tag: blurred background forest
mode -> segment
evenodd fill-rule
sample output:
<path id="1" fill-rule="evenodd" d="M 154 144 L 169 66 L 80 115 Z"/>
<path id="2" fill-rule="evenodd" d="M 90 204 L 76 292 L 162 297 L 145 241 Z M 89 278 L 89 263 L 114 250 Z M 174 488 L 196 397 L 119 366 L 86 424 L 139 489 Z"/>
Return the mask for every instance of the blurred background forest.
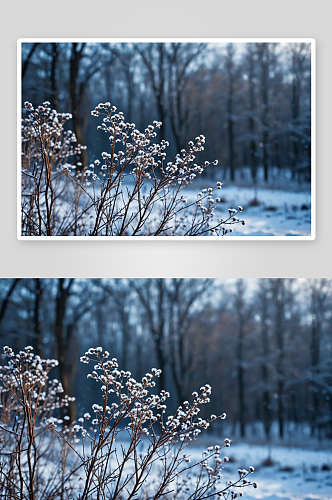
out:
<path id="1" fill-rule="evenodd" d="M 326 279 L 148 279 L 0 279 L 0 343 L 18 350 L 30 344 L 40 356 L 59 359 L 59 365 L 52 374 L 60 379 L 67 394 L 76 396 L 76 402 L 68 410 L 71 418 L 90 410 L 92 403 L 100 404 L 93 380 L 86 381 L 87 367 L 78 360 L 89 347 L 101 346 L 117 358 L 121 369 L 130 370 L 135 378 L 140 378 L 153 367 L 163 369 L 158 390 L 163 388 L 171 392 L 170 411 L 186 400 L 190 400 L 192 391 L 207 383 L 213 387 L 211 403 L 202 408 L 202 417 L 226 412 L 231 434 L 254 440 L 285 439 L 311 435 L 317 438 L 332 438 L 332 279 Z M 218 431 L 218 422 L 214 422 L 213 431 Z"/>
<path id="2" fill-rule="evenodd" d="M 83 167 L 96 158 L 109 146 L 107 136 L 96 131 L 96 123 L 89 113 L 99 102 L 111 101 L 124 114 L 127 121 L 133 122 L 142 130 L 155 119 L 163 123 L 158 139 L 166 139 L 170 142 L 169 153 L 172 157 L 197 135 L 204 134 L 207 139 L 205 151 L 200 155 L 200 161 L 219 159 L 219 166 L 210 166 L 206 174 L 213 178 L 251 185 L 281 182 L 285 189 L 292 183 L 310 184 L 311 174 L 311 48 L 309 43 L 92 43 L 35 43 L 22 43 L 22 101 L 30 101 L 35 107 L 47 99 L 58 112 L 71 112 L 73 117 L 69 125 L 74 130 L 78 142 L 89 147 L 80 154 Z"/>

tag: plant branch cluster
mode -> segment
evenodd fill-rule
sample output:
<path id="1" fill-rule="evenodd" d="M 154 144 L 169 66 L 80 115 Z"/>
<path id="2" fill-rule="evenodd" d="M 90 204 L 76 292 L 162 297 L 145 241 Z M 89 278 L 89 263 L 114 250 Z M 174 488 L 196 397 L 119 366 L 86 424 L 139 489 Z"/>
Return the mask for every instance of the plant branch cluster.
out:
<path id="1" fill-rule="evenodd" d="M 246 222 L 236 216 L 243 208 L 229 209 L 229 215 L 225 218 L 216 217 L 215 207 L 221 198 L 213 198 L 213 193 L 222 188 L 222 183 L 199 192 L 195 200 L 190 200 L 183 193 L 186 187 L 211 164 L 217 165 L 217 160 L 200 165 L 195 162 L 196 154 L 204 149 L 205 137 L 200 135 L 170 161 L 166 161 L 168 142 L 163 139 L 159 144 L 153 142 L 162 123 L 157 121 L 147 127 L 143 133 L 137 130 L 134 123 L 125 122 L 123 112 L 116 113 L 116 107 L 107 102 L 98 104 L 91 114 L 96 117 L 103 117 L 102 124 L 96 127 L 109 135 L 110 152 L 102 152 L 101 158 L 86 166 L 74 159 L 87 147 L 77 144 L 75 135 L 70 130 L 64 131 L 64 125 L 72 116 L 67 113 L 60 113 L 51 109 L 47 100 L 35 110 L 30 102 L 25 102 L 25 108 L 31 113 L 22 123 L 22 235 L 37 236 L 173 236 L 223 235 L 233 231 L 228 226 Z"/>
<path id="2" fill-rule="evenodd" d="M 190 456 L 183 452 L 203 429 L 207 428 L 214 419 L 227 417 L 213 415 L 208 419 L 200 419 L 199 414 L 201 405 L 209 402 L 211 387 L 207 384 L 192 394 L 192 402 L 185 401 L 172 415 L 166 416 L 167 407 L 165 403 L 170 394 L 163 389 L 158 395 L 150 393 L 155 386 L 155 378 L 160 376 L 162 371 L 154 368 L 139 381 L 135 380 L 129 371 L 120 370 L 116 358 L 109 359 L 109 353 L 100 347 L 89 349 L 80 359 L 84 363 L 94 362 L 94 368 L 87 376 L 100 384 L 102 404 L 92 404 L 93 419 L 88 411 L 77 421 L 70 421 L 66 415 L 59 419 L 59 408 L 64 412 L 72 398 L 65 397 L 61 384 L 56 380 L 49 380 L 49 370 L 57 365 L 56 360 L 44 360 L 32 353 L 33 349 L 29 346 L 15 356 L 11 348 L 5 347 L 4 352 L 10 359 L 1 369 L 1 406 L 0 453 L 2 457 L 0 465 L 0 491 L 2 498 L 11 499 L 121 499 L 142 499 L 177 498 L 181 500 L 216 498 L 233 499 L 243 494 L 236 491 L 240 488 L 258 485 L 246 479 L 255 469 L 238 469 L 239 479 L 224 482 L 222 473 L 227 457 L 221 458 L 221 450 L 231 444 L 227 437 L 222 446 L 218 445 L 203 450 L 202 459 L 192 464 Z"/>

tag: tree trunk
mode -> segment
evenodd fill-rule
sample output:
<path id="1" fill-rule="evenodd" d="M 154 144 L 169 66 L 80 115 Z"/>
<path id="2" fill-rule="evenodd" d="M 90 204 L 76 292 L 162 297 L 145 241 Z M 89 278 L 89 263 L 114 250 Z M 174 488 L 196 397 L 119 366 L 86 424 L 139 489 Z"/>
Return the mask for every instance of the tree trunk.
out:
<path id="1" fill-rule="evenodd" d="M 277 350 L 277 356 L 276 365 L 278 381 L 277 384 L 277 388 L 278 404 L 277 409 L 279 432 L 280 438 L 283 438 L 284 434 L 284 364 L 284 313 L 285 301 L 284 278 L 279 278 L 274 281 L 273 285 L 274 301 L 276 310 L 275 319 L 275 335 Z"/>
<path id="2" fill-rule="evenodd" d="M 149 330 L 155 347 L 158 366 L 155 367 L 162 370 L 159 380 L 159 390 L 165 389 L 165 371 L 167 360 L 167 356 L 165 352 L 165 325 L 166 293 L 164 279 L 160 278 L 158 279 L 152 279 L 145 281 L 144 286 L 136 287 L 134 280 L 132 283 L 143 307 L 145 312 Z M 156 306 L 155 311 L 153 307 L 154 303 Z"/>
<path id="3" fill-rule="evenodd" d="M 82 52 L 85 44 L 82 43 L 80 49 L 78 49 L 78 43 L 72 43 L 72 54 L 70 62 L 70 81 L 69 85 L 71 102 L 71 108 L 73 120 L 73 126 L 77 141 L 77 145 L 78 144 L 84 145 L 84 141 L 82 129 L 82 125 L 80 115 L 80 105 L 77 88 L 78 86 L 78 78 L 79 68 L 80 62 L 82 58 Z M 82 164 L 79 170 L 83 170 L 87 166 L 88 162 L 88 155 L 87 150 L 82 150 L 80 157 L 80 161 Z"/>
<path id="4" fill-rule="evenodd" d="M 242 314 L 239 317 L 239 334 L 237 350 L 237 369 L 238 387 L 239 409 L 239 413 L 240 427 L 241 437 L 245 437 L 245 412 L 244 389 L 244 380 L 243 357 L 243 344 L 244 336 L 243 329 Z"/>
<path id="5" fill-rule="evenodd" d="M 272 423 L 271 404 L 271 393 L 268 388 L 269 380 L 269 376 L 267 360 L 269 353 L 268 324 L 267 326 L 268 310 L 268 306 L 266 293 L 268 292 L 264 286 L 261 292 L 262 302 L 262 313 L 261 317 L 262 333 L 262 359 L 263 359 L 261 367 L 263 390 L 262 398 L 263 400 L 263 412 L 264 428 L 268 441 L 270 438 L 270 432 Z"/>
<path id="6" fill-rule="evenodd" d="M 51 104 L 53 108 L 57 111 L 58 111 L 58 94 L 56 80 L 56 73 L 59 55 L 58 44 L 56 43 L 52 43 L 52 53 L 51 74 L 51 89 L 52 93 Z"/>
<path id="7" fill-rule="evenodd" d="M 301 53 L 296 52 L 298 51 L 294 47 L 292 55 L 292 100 L 291 104 L 292 112 L 292 122 L 293 128 L 297 126 L 299 117 L 300 109 L 300 95 L 302 72 L 302 62 Z M 294 180 L 296 175 L 298 162 L 299 162 L 299 147 L 298 138 L 297 134 L 293 132 L 291 135 L 292 144 L 293 148 L 292 167 L 292 180 Z"/>
<path id="8" fill-rule="evenodd" d="M 43 359 L 43 342 L 42 333 L 40 327 L 40 318 L 39 320 L 41 305 L 42 292 L 41 281 L 39 278 L 35 278 L 34 282 L 35 284 L 35 292 L 34 315 L 34 330 L 36 341 L 36 353 Z"/>
<path id="9" fill-rule="evenodd" d="M 259 52 L 261 67 L 261 90 L 262 112 L 262 127 L 263 131 L 262 135 L 263 153 L 263 157 L 264 179 L 267 183 L 268 179 L 268 171 L 269 167 L 268 148 L 269 133 L 268 126 L 268 88 L 269 66 L 269 47 L 267 43 L 262 43 Z"/>
<path id="10" fill-rule="evenodd" d="M 324 297 L 322 289 L 322 281 L 319 286 L 313 284 L 311 288 L 311 315 L 312 319 L 311 324 L 311 345 L 310 347 L 312 371 L 315 377 L 319 376 L 320 353 L 321 343 L 322 312 L 324 300 Z M 320 392 L 316 384 L 313 382 L 310 387 L 312 396 L 312 412 L 311 435 L 313 435 L 316 427 L 315 422 L 320 417 Z"/>
<path id="11" fill-rule="evenodd" d="M 233 50 L 233 45 L 229 43 L 227 50 L 227 57 L 226 64 L 228 76 L 228 84 L 227 107 L 227 121 L 228 137 L 229 155 L 229 159 L 230 177 L 233 182 L 235 178 L 234 165 L 234 133 L 233 129 L 234 125 L 233 112 L 234 90 L 234 77 L 233 70 L 234 72 Z"/>
<path id="12" fill-rule="evenodd" d="M 255 132 L 255 124 L 254 120 L 255 106 L 255 99 L 254 76 L 254 66 L 253 53 L 250 49 L 249 56 L 249 104 L 250 108 L 248 121 L 249 127 L 250 140 L 249 144 L 250 150 L 250 162 L 252 178 L 254 183 L 256 183 L 257 165 L 257 146 L 256 142 L 254 138 Z"/>
<path id="13" fill-rule="evenodd" d="M 242 280 L 238 280 L 237 286 L 235 304 L 237 316 L 238 326 L 237 324 L 238 333 L 236 351 L 237 380 L 238 390 L 238 404 L 240 428 L 241 437 L 245 437 L 245 411 L 246 413 L 244 382 L 244 358 L 243 354 L 244 350 L 244 309 L 245 305 L 243 297 L 244 293 L 244 285 Z"/>
<path id="14" fill-rule="evenodd" d="M 234 169 L 234 144 L 233 121 L 232 113 L 233 103 L 233 92 L 231 89 L 231 84 L 230 86 L 230 92 L 228 97 L 227 114 L 228 131 L 229 153 L 229 164 L 231 180 L 234 181 L 235 176 Z"/>
<path id="15" fill-rule="evenodd" d="M 63 386 L 64 392 L 67 396 L 72 396 L 72 388 L 70 382 L 70 376 L 68 372 L 67 366 L 68 346 L 65 340 L 64 329 L 64 320 L 66 312 L 68 299 L 70 295 L 70 289 L 74 280 L 69 280 L 68 286 L 65 286 L 65 278 L 58 278 L 58 288 L 56 302 L 55 332 L 55 336 L 57 344 L 59 366 L 60 380 Z M 75 402 L 70 402 L 68 409 L 68 414 L 71 421 L 75 420 L 76 414 L 76 407 Z"/>

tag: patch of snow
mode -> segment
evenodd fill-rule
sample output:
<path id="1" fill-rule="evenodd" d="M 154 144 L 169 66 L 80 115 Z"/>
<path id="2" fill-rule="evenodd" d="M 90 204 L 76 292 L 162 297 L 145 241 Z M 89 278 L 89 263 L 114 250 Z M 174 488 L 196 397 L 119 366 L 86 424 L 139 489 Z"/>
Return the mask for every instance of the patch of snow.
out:
<path id="1" fill-rule="evenodd" d="M 249 478 L 258 483 L 258 488 L 254 489 L 250 487 L 243 489 L 244 500 L 332 500 L 332 449 L 322 450 L 305 449 L 285 446 L 281 446 L 255 445 L 244 443 L 238 443 L 223 451 L 230 459 L 224 470 L 224 477 L 227 481 L 235 478 L 238 467 L 247 469 L 251 465 L 255 467 L 255 471 Z M 195 446 L 187 448 L 187 453 L 192 456 L 192 460 L 200 459 L 202 449 L 197 447 L 195 442 Z M 263 463 L 269 456 L 275 465 L 263 466 Z M 331 469 L 323 471 L 323 466 Z"/>
<path id="2" fill-rule="evenodd" d="M 235 224 L 233 232 L 226 237 L 243 236 L 307 236 L 311 235 L 311 193 L 308 191 L 291 191 L 279 189 L 267 188 L 263 188 L 256 190 L 250 187 L 238 187 L 233 185 L 229 186 L 226 185 L 217 195 L 226 201 L 215 205 L 216 209 L 215 211 L 217 218 L 225 218 L 228 208 L 236 208 L 240 204 L 244 209 L 241 215 L 247 223 L 244 226 L 240 224 Z M 195 201 L 197 190 L 193 187 L 188 187 L 185 191 L 187 197 L 190 202 Z M 256 197 L 260 204 L 256 206 L 249 205 Z M 210 185 L 208 180 L 206 186 Z"/>

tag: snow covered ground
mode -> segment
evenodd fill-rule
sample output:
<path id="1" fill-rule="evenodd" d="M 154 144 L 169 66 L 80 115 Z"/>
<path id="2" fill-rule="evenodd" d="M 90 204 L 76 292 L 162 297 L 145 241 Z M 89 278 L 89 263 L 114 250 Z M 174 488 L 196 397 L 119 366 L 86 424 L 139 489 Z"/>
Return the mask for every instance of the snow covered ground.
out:
<path id="1" fill-rule="evenodd" d="M 247 223 L 243 226 L 239 224 L 233 227 L 233 232 L 226 237 L 239 236 L 311 236 L 311 196 L 310 191 L 290 191 L 286 190 L 269 188 L 258 188 L 256 193 L 254 187 L 239 187 L 226 184 L 217 194 L 224 202 L 216 204 L 216 216 L 226 218 L 228 208 L 237 208 L 240 204 L 245 209 L 241 215 Z M 191 186 L 184 191 L 188 196 L 188 201 L 194 201 L 198 190 Z M 256 197 L 260 205 L 253 206 L 249 205 Z M 214 183 L 206 181 L 206 187 L 213 187 Z"/>
<path id="2" fill-rule="evenodd" d="M 239 490 L 243 492 L 245 500 L 261 499 L 266 500 L 332 500 L 332 448 L 323 450 L 317 449 L 303 449 L 303 448 L 274 445 L 270 448 L 266 445 L 258 445 L 243 443 L 237 443 L 226 449 L 221 450 L 230 458 L 224 470 L 224 480 L 233 480 L 238 476 L 237 469 L 242 468 L 248 470 L 250 465 L 255 466 L 255 472 L 247 478 L 258 483 L 258 489 L 250 487 Z M 196 446 L 187 448 L 187 454 L 192 456 L 192 461 L 200 459 L 202 450 Z M 273 465 L 262 465 L 270 457 Z"/>
<path id="3" fill-rule="evenodd" d="M 289 189 L 284 189 L 279 185 L 275 187 L 252 187 L 231 185 L 226 182 L 221 190 L 214 191 L 214 199 L 220 198 L 221 202 L 215 204 L 215 220 L 228 217 L 228 208 L 236 208 L 240 205 L 244 210 L 239 216 L 246 221 L 246 225 L 238 224 L 233 226 L 233 233 L 229 233 L 226 237 L 245 236 L 310 236 L 312 232 L 311 223 L 311 195 L 310 190 L 299 190 L 295 184 Z M 182 193 L 188 201 L 188 205 L 196 201 L 198 192 L 203 188 L 215 187 L 216 182 L 208 179 L 200 179 L 183 189 Z M 258 200 L 258 204 L 252 204 L 254 199 Z"/>
<path id="4" fill-rule="evenodd" d="M 240 236 L 308 236 L 312 235 L 311 218 L 311 195 L 310 190 L 300 190 L 296 184 L 288 186 L 287 190 L 280 186 L 260 187 L 256 189 L 252 186 L 242 185 L 231 185 L 226 181 L 222 189 L 214 191 L 214 199 L 219 197 L 221 201 L 215 204 L 215 222 L 229 217 L 228 208 L 236 208 L 240 205 L 244 210 L 239 216 L 246 221 L 246 225 L 238 224 L 232 226 L 233 232 L 227 234 L 226 238 Z M 215 180 L 199 179 L 188 186 L 181 192 L 188 201 L 188 205 L 194 203 L 197 199 L 197 195 L 202 189 L 216 186 Z M 86 231 L 92 230 L 94 218 L 90 218 L 92 211 L 86 212 Z M 67 204 L 63 203 L 59 210 L 59 217 L 66 215 L 67 211 Z M 123 187 L 133 190 L 133 184 L 127 181 Z M 152 215 L 158 215 L 156 206 Z M 126 197 L 126 190 L 124 189 L 124 197 Z M 205 199 L 204 205 L 208 205 Z M 90 186 L 91 196 L 93 193 Z M 99 194 L 97 189 L 95 194 Z M 258 200 L 254 204 L 253 200 Z"/>
<path id="5" fill-rule="evenodd" d="M 257 490 L 250 486 L 233 490 L 237 492 L 242 492 L 244 500 L 332 500 L 332 447 L 325 443 L 326 449 L 314 448 L 305 448 L 275 444 L 270 447 L 266 444 L 252 444 L 237 442 L 229 447 L 221 450 L 220 457 L 228 456 L 229 461 L 225 463 L 222 482 L 235 481 L 239 478 L 238 469 L 248 469 L 252 465 L 255 469 L 254 473 L 249 475 L 248 480 L 258 483 Z M 191 464 L 199 462 L 202 458 L 202 453 L 208 447 L 216 444 L 223 445 L 223 440 L 215 439 L 211 435 L 207 441 L 206 435 L 202 440 L 198 439 L 185 449 L 185 454 L 191 458 Z M 151 473 L 151 482 L 155 474 Z"/>
<path id="6" fill-rule="evenodd" d="M 242 492 L 244 500 L 332 500 L 332 450 L 331 441 L 325 441 L 316 447 L 312 441 L 307 448 L 297 446 L 274 444 L 270 446 L 266 444 L 256 444 L 241 442 L 235 439 L 229 448 L 222 448 L 220 455 L 221 459 L 226 455 L 230 460 L 224 464 L 223 477 L 219 485 L 221 486 L 229 481 L 235 481 L 239 478 L 238 469 L 248 469 L 252 465 L 255 469 L 254 473 L 249 475 L 248 480 L 258 483 L 257 490 L 250 486 L 239 489 L 233 488 L 237 493 Z M 185 455 L 190 457 L 190 466 L 201 461 L 203 452 L 208 446 L 223 445 L 223 438 L 207 434 L 200 437 L 184 450 Z M 158 462 L 148 475 L 147 484 L 154 488 L 154 483 L 158 481 Z M 119 451 L 122 445 L 125 451 L 130 443 L 125 434 L 116 444 Z M 75 476 L 74 481 L 77 495 L 81 492 L 82 482 Z M 143 440 L 138 449 L 139 453 L 144 453 L 148 442 Z M 76 448 L 82 455 L 83 449 L 79 443 Z M 200 466 L 192 470 L 195 475 L 200 470 Z M 84 478 L 84 470 L 80 469 L 79 476 Z M 132 470 L 132 463 L 130 462 L 126 470 Z M 305 435 L 302 442 L 307 443 Z M 116 460 L 113 454 L 111 462 Z M 54 464 L 49 464 L 51 470 Z"/>

